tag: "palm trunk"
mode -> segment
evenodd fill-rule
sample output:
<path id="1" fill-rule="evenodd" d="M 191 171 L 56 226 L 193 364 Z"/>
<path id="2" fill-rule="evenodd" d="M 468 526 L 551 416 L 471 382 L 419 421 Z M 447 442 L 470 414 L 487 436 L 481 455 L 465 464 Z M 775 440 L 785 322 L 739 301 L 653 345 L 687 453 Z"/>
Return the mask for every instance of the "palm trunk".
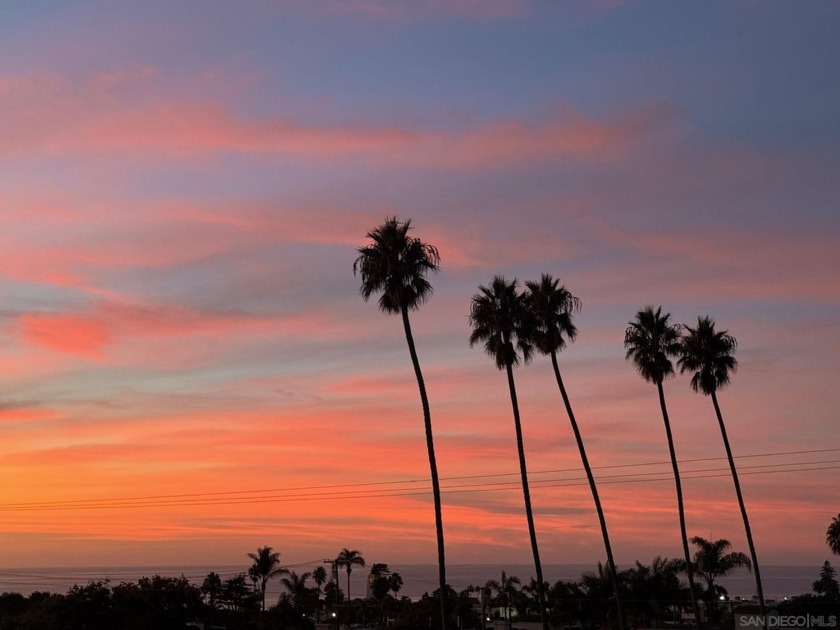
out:
<path id="1" fill-rule="evenodd" d="M 348 565 L 347 574 L 347 595 L 348 611 L 349 609 L 351 604 L 350 587 L 350 580 L 351 570 Z"/>
<path id="2" fill-rule="evenodd" d="M 760 612 L 763 619 L 765 618 L 765 603 L 759 567 L 749 521 L 743 498 L 735 464 L 725 426 L 714 389 L 711 393 L 711 397 L 720 428 L 733 479 L 735 489 L 744 525 L 745 533 L 750 553 L 756 583 L 757 595 L 759 600 Z"/>
<path id="3" fill-rule="evenodd" d="M 447 630 L 446 598 L 445 550 L 442 517 L 441 497 L 434 445 L 429 404 L 424 381 L 416 351 L 407 310 L 404 305 L 401 310 L 406 338 L 419 389 L 424 417 L 426 439 L 433 491 L 436 528 L 439 575 L 441 630 Z"/>
<path id="4" fill-rule="evenodd" d="M 695 594 L 694 575 L 688 543 L 685 521 L 685 517 L 681 483 L 669 418 L 665 402 L 663 385 L 661 381 L 657 382 L 660 405 L 664 421 L 675 482 L 677 498 L 680 527 L 690 595 L 696 628 L 700 629 L 700 616 Z"/>
<path id="5" fill-rule="evenodd" d="M 506 367 L 509 388 L 514 418 L 518 452 L 524 498 L 526 514 L 538 585 L 538 594 L 540 613 L 543 630 L 548 630 L 548 626 L 545 602 L 544 584 L 531 504 L 521 424 L 512 367 L 509 362 Z"/>
<path id="6" fill-rule="evenodd" d="M 609 569 L 611 573 L 613 587 L 616 600 L 616 607 L 618 626 L 620 630 L 624 629 L 623 615 L 620 600 L 618 578 L 605 518 L 594 477 L 587 457 L 584 445 L 559 369 L 556 352 L 552 351 L 550 354 L 557 382 L 573 431 L 577 444 L 596 508 L 608 561 Z"/>

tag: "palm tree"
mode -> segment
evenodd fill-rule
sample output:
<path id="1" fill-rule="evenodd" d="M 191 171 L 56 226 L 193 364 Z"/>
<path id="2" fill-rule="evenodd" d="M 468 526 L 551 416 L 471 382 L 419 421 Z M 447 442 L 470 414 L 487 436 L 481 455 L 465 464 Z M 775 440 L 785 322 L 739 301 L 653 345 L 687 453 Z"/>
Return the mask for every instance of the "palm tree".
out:
<path id="1" fill-rule="evenodd" d="M 645 380 L 656 384 L 667 438 L 675 482 L 680 528 L 689 589 L 696 627 L 700 627 L 700 618 L 695 594 L 694 579 L 688 543 L 681 483 L 672 433 L 664 395 L 663 383 L 664 379 L 674 374 L 671 358 L 678 355 L 680 347 L 680 327 L 670 323 L 670 313 L 662 314 L 660 306 L 655 311 L 652 306 L 648 306 L 637 312 L 634 320 L 630 322 L 625 334 L 626 359 L 632 360 L 636 369 Z"/>
<path id="2" fill-rule="evenodd" d="M 715 606 L 719 595 L 726 594 L 725 590 L 715 584 L 716 578 L 727 574 L 736 568 L 741 567 L 751 568 L 752 564 L 749 557 L 740 552 L 725 553 L 731 548 L 731 543 L 725 539 L 721 539 L 714 541 L 709 541 L 699 536 L 691 537 L 691 543 L 697 547 L 694 557 L 694 568 L 697 574 L 703 577 L 707 585 L 706 594 L 710 609 Z"/>
<path id="3" fill-rule="evenodd" d="M 516 279 L 509 283 L 502 276 L 496 276 L 489 287 L 479 286 L 479 293 L 473 296 L 469 318 L 473 330 L 470 337 L 470 346 L 483 341 L 485 350 L 494 360 L 497 368 L 506 370 L 514 420 L 525 508 L 535 566 L 541 619 L 544 630 L 548 628 L 545 604 L 545 590 L 532 510 L 520 417 L 513 374 L 513 366 L 519 363 L 519 351 L 526 363 L 531 360 L 533 351 L 533 327 L 531 315 L 522 295 L 518 292 Z"/>
<path id="4" fill-rule="evenodd" d="M 588 598 L 595 604 L 595 608 L 592 612 L 600 618 L 598 626 L 606 627 L 608 614 L 610 609 L 603 605 L 614 596 L 614 585 L 616 581 L 626 581 L 627 577 L 627 572 L 623 572 L 617 576 L 611 575 L 612 571 L 608 566 L 606 567 L 599 561 L 596 568 L 597 572 L 589 572 L 585 573 L 581 576 L 580 585 L 585 591 Z"/>
<path id="5" fill-rule="evenodd" d="M 839 514 L 831 520 L 832 521 L 828 527 L 826 533 L 826 542 L 831 550 L 834 554 L 840 555 L 840 514 Z"/>
<path id="6" fill-rule="evenodd" d="M 259 584 L 262 596 L 262 610 L 265 611 L 265 601 L 267 582 L 274 577 L 288 573 L 287 569 L 282 567 L 280 563 L 280 553 L 273 551 L 272 547 L 268 546 L 258 548 L 257 553 L 247 553 L 248 557 L 255 561 L 249 570 L 249 574 L 255 582 Z"/>
<path id="7" fill-rule="evenodd" d="M 681 588 L 678 573 L 684 569 L 684 561 L 672 560 L 657 555 L 648 566 L 636 561 L 636 566 L 626 573 L 627 578 L 630 601 L 634 603 L 638 613 L 642 616 L 642 627 L 650 627 L 663 618 L 667 611 L 682 599 L 683 592 Z"/>
<path id="8" fill-rule="evenodd" d="M 314 589 L 310 589 L 305 582 L 313 575 L 309 572 L 305 572 L 299 576 L 295 571 L 289 571 L 287 576 L 281 578 L 281 583 L 288 592 L 288 597 L 291 601 L 291 606 L 298 611 L 302 611 L 309 608 L 310 599 L 314 596 Z"/>
<path id="9" fill-rule="evenodd" d="M 312 572 L 312 577 L 318 587 L 319 597 L 324 583 L 327 582 L 327 576 L 326 569 L 322 566 L 317 566 Z"/>
<path id="10" fill-rule="evenodd" d="M 390 591 L 394 593 L 395 598 L 399 592 L 402 588 L 404 584 L 403 578 L 401 576 L 398 572 L 391 572 L 389 579 L 389 583 Z"/>
<path id="11" fill-rule="evenodd" d="M 400 314 L 419 390 L 424 417 L 426 441 L 432 482 L 437 541 L 441 622 L 442 630 L 447 629 L 445 600 L 446 586 L 445 555 L 440 488 L 434 446 L 429 403 L 412 333 L 408 314 L 410 310 L 415 310 L 429 298 L 433 290 L 425 275 L 439 270 L 439 252 L 435 247 L 409 235 L 411 219 L 401 222 L 393 217 L 386 219 L 385 223 L 366 234 L 374 243 L 357 249 L 358 255 L 353 265 L 354 274 L 359 273 L 362 281 L 360 292 L 366 302 L 374 293 L 381 292 L 379 303 L 380 310 L 389 314 Z"/>
<path id="12" fill-rule="evenodd" d="M 508 623 L 508 627 L 512 627 L 511 609 L 519 594 L 519 589 L 521 582 L 517 576 L 508 576 L 503 569 L 500 580 L 489 580 L 486 584 L 485 588 L 495 593 L 497 600 L 500 605 L 504 606 Z M 482 613 L 482 627 L 484 617 Z"/>
<path id="13" fill-rule="evenodd" d="M 714 320 L 708 317 L 698 317 L 697 328 L 685 327 L 685 333 L 681 342 L 678 363 L 681 373 L 693 372 L 690 384 L 693 390 L 710 396 L 716 414 L 730 467 L 737 498 L 743 522 L 754 574 L 761 615 L 765 616 L 765 605 L 758 561 L 749 521 L 725 425 L 717 399 L 716 391 L 730 383 L 731 376 L 737 369 L 737 360 L 732 356 L 737 347 L 737 340 L 725 330 L 716 332 Z"/>
<path id="14" fill-rule="evenodd" d="M 361 554 L 358 550 L 351 550 L 347 548 L 343 548 L 336 559 L 336 565 L 339 567 L 343 566 L 346 568 L 347 576 L 347 599 L 348 603 L 352 601 L 350 594 L 350 577 L 354 566 L 365 567 L 365 561 Z"/>
<path id="15" fill-rule="evenodd" d="M 577 444 L 596 508 L 613 584 L 619 629 L 624 627 L 618 587 L 617 573 L 605 518 L 594 477 L 586 453 L 582 437 L 558 366 L 557 353 L 565 348 L 568 341 L 574 341 L 577 335 L 577 329 L 572 320 L 572 313 L 580 310 L 581 301 L 549 274 L 543 274 L 539 282 L 526 282 L 527 292 L 525 297 L 526 303 L 535 321 L 534 344 L 539 352 L 550 356 L 556 379 Z"/>

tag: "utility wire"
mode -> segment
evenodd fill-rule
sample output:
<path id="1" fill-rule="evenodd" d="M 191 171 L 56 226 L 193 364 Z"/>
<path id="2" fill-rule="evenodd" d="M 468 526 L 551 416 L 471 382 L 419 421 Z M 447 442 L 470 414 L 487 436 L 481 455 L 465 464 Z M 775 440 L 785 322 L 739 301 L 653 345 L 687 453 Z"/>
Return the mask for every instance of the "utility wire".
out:
<path id="1" fill-rule="evenodd" d="M 337 500 L 415 496 L 428 494 L 428 489 L 390 488 L 347 490 L 301 494 L 290 493 L 302 490 L 297 488 L 285 492 L 262 491 L 262 496 L 229 496 L 242 493 L 214 493 L 116 499 L 106 499 L 20 504 L 0 504 L 0 511 L 7 512 L 108 509 L 152 507 L 175 507 L 213 505 L 231 505 L 279 502 Z M 840 469 L 840 459 L 807 462 L 797 462 L 744 466 L 739 469 L 740 474 L 770 474 Z M 513 480 L 485 483 L 468 483 L 441 487 L 442 494 L 515 490 L 520 485 Z M 603 484 L 671 481 L 672 477 L 660 471 L 602 476 L 599 483 Z M 589 482 L 583 477 L 574 478 L 533 480 L 531 486 L 535 488 L 551 488 L 584 485 Z M 686 479 L 725 477 L 731 474 L 728 468 L 706 468 L 682 472 L 681 476 Z M 347 484 L 340 486 L 320 486 L 321 488 L 338 487 L 366 487 L 374 484 Z M 389 482 L 394 486 L 405 482 Z M 260 491 L 246 491 L 253 494 Z M 823 449 L 827 451 L 840 449 Z"/>
<path id="2" fill-rule="evenodd" d="M 12 503 L 0 504 L 0 510 L 19 507 L 52 506 L 60 507 L 71 503 L 76 504 L 134 501 L 149 501 L 154 500 L 202 498 L 255 494 L 260 494 L 301 492 L 315 490 L 332 490 L 344 488 L 356 488 L 390 486 L 409 484 L 427 484 L 430 480 L 425 478 L 390 481 L 304 486 L 289 488 L 273 488 L 258 490 L 221 491 L 205 493 L 189 493 L 94 499 L 84 499 L 61 501 Z M 840 448 L 827 448 L 796 451 L 751 454 L 738 456 L 734 459 L 839 452 Z M 440 477 L 441 482 L 449 481 L 503 477 L 518 477 L 520 472 L 510 472 L 475 475 Z M 671 465 L 670 460 L 601 466 L 593 466 L 592 470 L 601 470 L 631 468 L 647 466 Z M 579 467 L 571 468 L 528 471 L 532 476 L 547 474 L 571 472 L 579 472 Z M 681 464 L 726 460 L 726 457 L 714 457 L 677 460 Z M 801 464 L 809 462 L 791 462 L 791 464 Z"/>
<path id="3" fill-rule="evenodd" d="M 334 494 L 340 494 L 339 489 L 396 486 L 408 484 L 429 484 L 429 478 L 390 481 L 305 486 L 289 488 L 275 488 L 256 490 L 225 491 L 204 493 L 189 493 L 93 499 L 82 499 L 61 501 L 10 503 L 0 504 L 0 511 L 18 508 L 80 506 L 86 504 L 161 501 L 172 499 L 208 499 L 212 497 L 219 497 L 255 494 L 274 496 L 274 493 L 280 493 L 284 496 L 296 492 L 308 492 L 314 490 L 335 490 Z M 829 448 L 794 451 L 750 454 L 738 456 L 734 459 L 839 452 L 840 448 Z M 476 479 L 487 479 L 499 477 L 519 477 L 519 472 L 442 477 L 441 482 Z M 595 470 L 602 470 L 632 468 L 647 466 L 671 465 L 671 461 L 655 461 L 591 467 Z M 559 473 L 579 472 L 579 468 L 571 468 L 530 471 L 531 476 Z M 681 464 L 726 460 L 726 457 L 714 457 L 677 460 Z M 796 465 L 819 462 L 791 462 L 783 465 Z M 355 490 L 351 492 L 367 492 L 364 490 Z"/>

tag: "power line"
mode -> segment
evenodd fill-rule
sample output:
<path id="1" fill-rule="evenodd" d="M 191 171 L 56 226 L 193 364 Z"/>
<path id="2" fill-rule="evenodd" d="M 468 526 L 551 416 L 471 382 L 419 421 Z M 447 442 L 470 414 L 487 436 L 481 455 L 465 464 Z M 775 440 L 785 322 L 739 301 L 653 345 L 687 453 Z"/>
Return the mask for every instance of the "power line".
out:
<path id="1" fill-rule="evenodd" d="M 212 497 L 229 497 L 233 499 L 239 495 L 251 495 L 256 494 L 273 496 L 276 492 L 284 496 L 297 492 L 308 492 L 314 490 L 333 490 L 332 496 L 342 494 L 340 489 L 392 486 L 429 483 L 429 478 L 388 481 L 304 486 L 289 488 L 273 488 L 257 490 L 246 490 L 137 496 L 133 497 L 116 497 L 96 499 L 81 499 L 61 501 L 11 503 L 0 504 L 0 511 L 9 511 L 17 508 L 52 507 L 79 507 L 104 503 L 142 503 L 154 501 L 167 502 L 171 499 L 195 499 L 208 500 Z M 736 456 L 735 459 L 741 459 L 836 452 L 840 452 L 840 448 L 826 448 L 794 451 L 761 453 Z M 440 477 L 441 482 L 462 480 L 518 477 L 520 472 L 510 472 L 475 475 Z M 592 470 L 605 470 L 670 465 L 671 461 L 656 461 L 600 466 L 593 466 Z M 559 473 L 579 472 L 579 467 L 530 471 L 531 476 Z M 726 460 L 725 456 L 679 460 L 678 463 L 683 464 Z M 354 490 L 353 493 L 370 492 L 363 490 Z M 792 462 L 788 465 L 800 464 L 809 462 Z M 269 498 L 265 496 L 257 498 Z"/>
<path id="2" fill-rule="evenodd" d="M 213 493 L 181 495 L 164 495 L 157 497 L 121 498 L 21 504 L 0 504 L 0 511 L 8 512 L 137 508 L 150 507 L 177 507 L 211 505 L 232 505 L 280 502 L 364 499 L 427 495 L 428 489 L 393 488 L 338 490 L 305 494 L 292 494 L 300 489 L 285 491 L 262 491 L 262 496 L 229 496 L 243 493 Z M 788 473 L 838 469 L 840 465 L 823 465 L 828 464 L 840 464 L 840 459 L 806 462 L 796 462 L 754 465 L 740 467 L 741 475 Z M 485 483 L 468 483 L 441 487 L 442 494 L 515 490 L 519 486 L 517 481 Z M 629 483 L 671 481 L 672 477 L 660 471 L 602 476 L 599 484 Z M 583 477 L 533 480 L 530 485 L 535 488 L 551 488 L 584 485 L 589 482 Z M 682 472 L 683 479 L 698 479 L 730 476 L 729 468 L 705 468 Z M 332 488 L 364 487 L 375 484 L 344 484 Z M 840 449 L 822 449 L 823 453 Z M 380 486 L 388 482 L 380 482 L 374 485 Z M 389 482 L 394 486 L 403 482 Z M 242 491 L 252 493 L 260 491 Z"/>

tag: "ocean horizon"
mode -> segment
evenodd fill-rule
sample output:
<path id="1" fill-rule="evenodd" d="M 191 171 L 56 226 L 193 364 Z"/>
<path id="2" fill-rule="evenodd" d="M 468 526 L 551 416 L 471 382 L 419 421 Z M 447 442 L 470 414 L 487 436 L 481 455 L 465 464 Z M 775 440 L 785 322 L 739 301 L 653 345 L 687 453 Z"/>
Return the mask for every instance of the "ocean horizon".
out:
<path id="1" fill-rule="evenodd" d="M 245 573 L 248 567 L 243 565 L 187 565 L 157 566 L 6 568 L 0 569 L 0 592 L 17 592 L 27 596 L 36 591 L 65 593 L 76 584 L 83 586 L 92 580 L 107 580 L 114 584 L 136 581 L 140 578 L 158 575 L 169 577 L 185 577 L 199 586 L 209 572 L 216 572 L 224 579 Z M 821 565 L 766 565 L 761 567 L 765 598 L 776 600 L 812 592 L 812 583 L 818 578 Z M 523 584 L 528 583 L 534 574 L 532 564 L 454 564 L 447 566 L 447 581 L 457 592 L 473 585 L 482 585 L 491 579 L 498 579 L 502 572 L 519 577 Z M 437 589 L 437 565 L 392 563 L 388 567 L 402 576 L 404 584 L 399 594 L 416 599 Z M 745 569 L 739 569 L 716 581 L 733 597 L 751 598 L 755 593 L 754 577 Z M 583 564 L 546 564 L 543 568 L 545 579 L 552 584 L 559 580 L 579 580 L 583 573 L 595 571 L 595 565 Z M 365 592 L 368 568 L 356 568 L 351 575 L 351 596 L 357 597 Z M 272 580 L 267 590 L 268 602 L 275 602 L 283 590 L 278 580 Z M 323 565 L 315 563 L 295 565 L 288 567 L 299 574 Z M 339 583 L 344 591 L 347 587 L 347 573 L 342 569 L 339 573 Z M 632 565 L 618 564 L 619 571 Z"/>

